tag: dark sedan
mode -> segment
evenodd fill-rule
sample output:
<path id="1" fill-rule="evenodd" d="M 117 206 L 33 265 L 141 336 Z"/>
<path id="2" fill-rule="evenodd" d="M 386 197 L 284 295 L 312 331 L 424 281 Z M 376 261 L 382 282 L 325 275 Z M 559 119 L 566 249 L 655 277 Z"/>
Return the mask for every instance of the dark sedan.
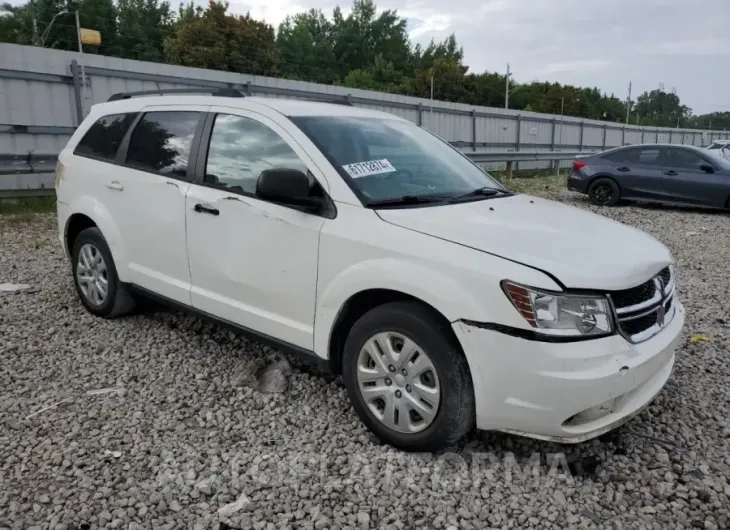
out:
<path id="1" fill-rule="evenodd" d="M 692 146 L 664 144 L 644 144 L 620 147 L 589 156 L 578 158 L 573 161 L 573 170 L 568 179 L 568 189 L 588 195 L 593 204 L 608 206 L 614 205 L 621 199 L 724 208 L 730 209 L 730 162 L 708 150 Z"/>

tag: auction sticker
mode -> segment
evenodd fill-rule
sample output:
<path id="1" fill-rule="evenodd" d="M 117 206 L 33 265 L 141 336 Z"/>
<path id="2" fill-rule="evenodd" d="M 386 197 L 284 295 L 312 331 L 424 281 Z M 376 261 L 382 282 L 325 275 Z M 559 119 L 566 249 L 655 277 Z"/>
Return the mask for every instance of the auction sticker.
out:
<path id="1" fill-rule="evenodd" d="M 387 159 L 379 159 L 381 160 L 366 161 L 342 166 L 349 175 L 353 178 L 357 178 L 386 173 L 395 172 L 396 170 Z"/>

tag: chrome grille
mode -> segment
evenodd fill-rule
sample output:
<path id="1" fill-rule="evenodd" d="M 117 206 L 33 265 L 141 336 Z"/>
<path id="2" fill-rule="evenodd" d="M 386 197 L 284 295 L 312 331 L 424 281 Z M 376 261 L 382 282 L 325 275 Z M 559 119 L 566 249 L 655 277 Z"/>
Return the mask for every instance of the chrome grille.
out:
<path id="1" fill-rule="evenodd" d="M 650 338 L 666 326 L 672 319 L 674 315 L 675 280 L 671 267 L 666 267 L 655 276 L 646 282 L 633 288 L 608 293 L 612 301 L 617 316 L 619 331 L 630 341 L 636 343 L 641 342 Z"/>

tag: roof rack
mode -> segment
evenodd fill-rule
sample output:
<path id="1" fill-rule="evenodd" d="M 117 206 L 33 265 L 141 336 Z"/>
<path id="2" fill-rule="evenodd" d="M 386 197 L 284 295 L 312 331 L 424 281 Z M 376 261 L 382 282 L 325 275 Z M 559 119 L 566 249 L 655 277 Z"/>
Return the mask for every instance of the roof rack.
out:
<path id="1" fill-rule="evenodd" d="M 231 88 L 214 88 L 210 89 L 202 88 L 184 89 L 162 89 L 146 91 L 142 91 L 115 93 L 109 97 L 108 102 L 132 98 L 136 96 L 153 95 L 180 94 L 208 94 L 219 97 L 245 97 L 243 93 L 239 90 Z"/>

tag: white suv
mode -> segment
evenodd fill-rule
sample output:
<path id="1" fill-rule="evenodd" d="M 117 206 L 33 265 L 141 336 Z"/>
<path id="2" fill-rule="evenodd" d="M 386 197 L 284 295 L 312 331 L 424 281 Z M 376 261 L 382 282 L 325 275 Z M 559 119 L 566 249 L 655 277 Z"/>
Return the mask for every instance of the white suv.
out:
<path id="1" fill-rule="evenodd" d="M 390 114 L 344 105 L 216 94 L 207 95 L 118 96 L 94 107 L 59 156 L 56 181 L 59 237 L 71 263 L 76 289 L 84 306 L 95 315 L 112 318 L 132 311 L 138 296 L 151 297 L 253 335 L 285 351 L 297 353 L 342 376 L 353 405 L 363 422 L 383 441 L 404 450 L 432 451 L 454 443 L 473 428 L 503 431 L 552 441 L 577 442 L 598 436 L 622 424 L 649 404 L 671 375 L 685 311 L 676 294 L 673 261 L 667 248 L 645 233 L 583 210 L 508 190 L 452 146 L 413 123 Z"/>

